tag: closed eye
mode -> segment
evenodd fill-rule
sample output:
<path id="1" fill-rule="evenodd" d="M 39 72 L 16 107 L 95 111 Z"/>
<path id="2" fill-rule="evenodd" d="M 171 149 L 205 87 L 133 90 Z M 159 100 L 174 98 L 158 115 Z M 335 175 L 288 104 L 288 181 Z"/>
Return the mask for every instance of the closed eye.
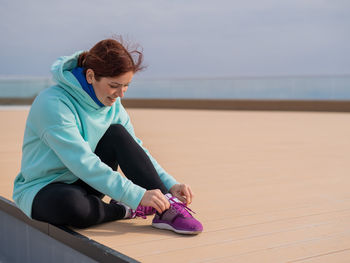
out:
<path id="1" fill-rule="evenodd" d="M 121 88 L 123 87 L 123 85 L 114 86 L 110 85 L 111 88 L 116 88 L 114 89 Z"/>
<path id="2" fill-rule="evenodd" d="M 128 87 L 130 83 L 126 84 L 122 85 L 124 84 L 122 84 L 114 86 L 115 85 L 108 85 L 112 88 L 116 88 L 115 89 L 124 87 Z"/>

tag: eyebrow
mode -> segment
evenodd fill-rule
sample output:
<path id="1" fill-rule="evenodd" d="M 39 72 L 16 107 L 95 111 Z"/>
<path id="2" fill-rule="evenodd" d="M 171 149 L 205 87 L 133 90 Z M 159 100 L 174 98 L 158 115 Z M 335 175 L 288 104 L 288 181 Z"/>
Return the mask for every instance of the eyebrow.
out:
<path id="1" fill-rule="evenodd" d="M 129 83 L 131 82 L 124 84 L 123 84 L 116 82 L 110 82 L 110 84 L 111 84 L 124 85 L 122 86 L 127 85 L 131 84 Z"/>

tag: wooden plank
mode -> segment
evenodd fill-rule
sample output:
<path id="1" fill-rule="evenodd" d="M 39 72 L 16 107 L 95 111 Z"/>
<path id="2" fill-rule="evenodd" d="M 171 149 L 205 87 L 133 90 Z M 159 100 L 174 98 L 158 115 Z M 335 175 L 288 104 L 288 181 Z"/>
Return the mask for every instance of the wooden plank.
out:
<path id="1" fill-rule="evenodd" d="M 162 259 L 168 258 L 188 262 L 201 262 L 209 259 L 226 258 L 234 259 L 234 262 L 286 262 L 301 256 L 309 256 L 316 252 L 329 251 L 349 248 L 350 232 L 347 227 L 347 222 L 336 224 L 315 226 L 308 229 L 300 229 L 282 232 L 264 236 L 260 236 L 244 239 L 227 238 L 218 242 L 207 240 L 205 244 L 201 244 L 197 246 L 197 237 L 190 241 L 190 245 L 185 248 L 178 249 L 177 247 L 173 248 L 175 242 L 168 241 L 166 248 L 161 249 L 166 241 L 158 242 L 157 246 L 151 246 L 147 243 L 140 246 L 134 246 L 122 249 L 123 253 L 133 254 L 135 258 L 143 262 L 153 262 Z M 293 246 L 293 253 L 287 254 L 283 248 Z M 235 261 L 244 254 L 247 254 L 242 261 Z M 250 253 L 260 251 L 258 256 Z M 308 244 L 310 244 L 310 249 L 303 249 Z M 182 240 L 184 243 L 187 239 Z M 265 257 L 260 256 L 265 254 Z M 276 253 L 272 252 L 274 249 Z"/>
<path id="2" fill-rule="evenodd" d="M 346 249 L 344 249 L 336 251 L 332 251 L 327 253 L 316 255 L 291 261 L 289 263 L 299 262 L 302 263 L 328 263 L 332 262 L 341 263 L 348 263 L 350 259 L 350 248 Z"/>
<path id="3" fill-rule="evenodd" d="M 218 256 L 215 258 L 209 258 L 199 261 L 195 260 L 191 262 L 208 262 L 212 263 L 227 262 L 243 263 L 250 262 L 255 263 L 288 262 L 288 263 L 295 262 L 308 262 L 327 263 L 334 262 L 338 263 L 343 262 L 349 262 L 349 235 L 334 235 L 322 239 L 312 240 L 307 240 L 303 242 L 295 244 L 291 244 L 281 247 L 276 247 L 230 256 Z"/>
<path id="4" fill-rule="evenodd" d="M 350 198 L 349 186 L 350 154 L 350 115 L 345 113 L 324 113 L 207 111 L 133 109 L 129 111 L 137 134 L 160 164 L 180 181 L 191 185 L 196 195 L 191 208 L 197 212 L 196 216 L 205 226 L 205 232 L 195 237 L 180 236 L 171 232 L 154 229 L 150 226 L 152 217 L 146 219 L 124 220 L 96 226 L 79 232 L 101 243 L 145 262 L 160 260 L 171 262 L 182 260 L 186 262 L 285 262 L 289 260 L 304 260 L 322 255 L 335 253 L 349 248 L 350 240 L 347 224 L 349 220 Z M 26 113 L 10 111 L 3 115 L 0 110 L 0 118 L 8 129 L 0 134 L 0 141 L 4 147 L 0 149 L 0 163 L 4 172 L 0 184 L 0 191 L 10 194 L 9 187 L 12 183 L 20 162 L 20 150 Z M 18 120 L 17 124 L 11 120 Z"/>
<path id="5" fill-rule="evenodd" d="M 350 214 L 350 209 L 343 211 L 339 211 L 326 214 L 320 214 L 288 219 L 274 220 L 259 222 L 245 223 L 241 222 L 231 227 L 224 225 L 218 227 L 218 222 L 205 224 L 206 230 L 196 238 L 196 245 L 206 244 L 209 240 L 212 242 L 219 242 L 222 240 L 227 240 L 228 237 L 234 240 L 239 239 L 248 239 L 252 237 L 268 235 L 283 232 L 295 230 L 312 228 L 319 225 L 331 225 L 349 218 Z M 93 229 L 88 229 L 80 233 L 90 236 L 93 235 L 105 235 L 104 243 L 114 248 L 122 249 L 125 247 L 133 247 L 143 243 L 147 244 L 151 247 L 158 242 L 162 242 L 161 246 L 153 246 L 162 251 L 162 246 L 168 249 L 167 242 L 171 242 L 173 248 L 181 249 L 189 246 L 193 242 L 191 238 L 185 238 L 176 234 L 170 235 L 165 231 L 157 230 L 150 231 L 150 227 L 151 219 L 144 220 L 136 219 L 122 222 L 116 222 L 109 224 L 102 225 Z M 130 232 L 133 238 L 126 240 L 116 240 L 113 235 L 121 235 Z M 174 243 L 174 238 L 180 241 L 178 244 Z M 139 231 L 133 231 L 136 227 Z M 236 221 L 233 217 L 232 222 Z M 108 234 L 111 234 L 108 238 Z"/>

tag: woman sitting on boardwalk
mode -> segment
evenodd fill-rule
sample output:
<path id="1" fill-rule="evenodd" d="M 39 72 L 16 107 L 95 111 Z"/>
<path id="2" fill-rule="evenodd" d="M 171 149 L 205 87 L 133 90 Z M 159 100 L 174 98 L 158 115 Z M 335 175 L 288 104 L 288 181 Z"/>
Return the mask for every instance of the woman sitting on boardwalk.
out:
<path id="1" fill-rule="evenodd" d="M 120 101 L 135 73 L 142 69 L 142 53 L 136 50 L 129 51 L 118 40 L 108 39 L 99 42 L 88 52 L 79 51 L 72 55 L 59 58 L 53 65 L 51 71 L 57 84 L 41 92 L 36 98 L 32 105 L 27 119 L 23 144 L 21 170 L 14 182 L 13 199 L 23 212 L 31 218 L 57 225 L 69 225 L 74 227 L 83 228 L 101 223 L 120 219 L 155 214 L 152 225 L 157 228 L 166 229 L 185 234 L 196 234 L 202 231 L 202 225 L 191 214 L 187 205 L 192 202 L 193 195 L 189 185 L 179 183 L 163 169 L 143 146 L 141 141 L 136 136 L 128 115 Z M 105 194 L 112 198 L 111 203 L 106 203 L 101 200 Z M 127 178 L 117 172 L 118 164 Z"/>

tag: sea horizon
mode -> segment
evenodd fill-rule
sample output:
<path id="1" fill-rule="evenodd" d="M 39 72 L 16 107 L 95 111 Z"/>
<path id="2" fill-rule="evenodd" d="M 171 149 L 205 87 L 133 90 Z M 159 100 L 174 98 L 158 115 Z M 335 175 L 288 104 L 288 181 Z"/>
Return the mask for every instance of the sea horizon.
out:
<path id="1" fill-rule="evenodd" d="M 198 77 L 135 77 L 128 90 L 126 96 L 128 98 L 163 99 L 247 99 L 310 100 L 350 100 L 350 74 L 341 74 L 337 75 L 303 75 L 295 76 L 291 75 L 279 76 L 232 76 L 220 77 L 216 76 Z M 0 75 L 0 98 L 26 98 L 35 97 L 40 91 L 55 84 L 49 76 Z"/>

